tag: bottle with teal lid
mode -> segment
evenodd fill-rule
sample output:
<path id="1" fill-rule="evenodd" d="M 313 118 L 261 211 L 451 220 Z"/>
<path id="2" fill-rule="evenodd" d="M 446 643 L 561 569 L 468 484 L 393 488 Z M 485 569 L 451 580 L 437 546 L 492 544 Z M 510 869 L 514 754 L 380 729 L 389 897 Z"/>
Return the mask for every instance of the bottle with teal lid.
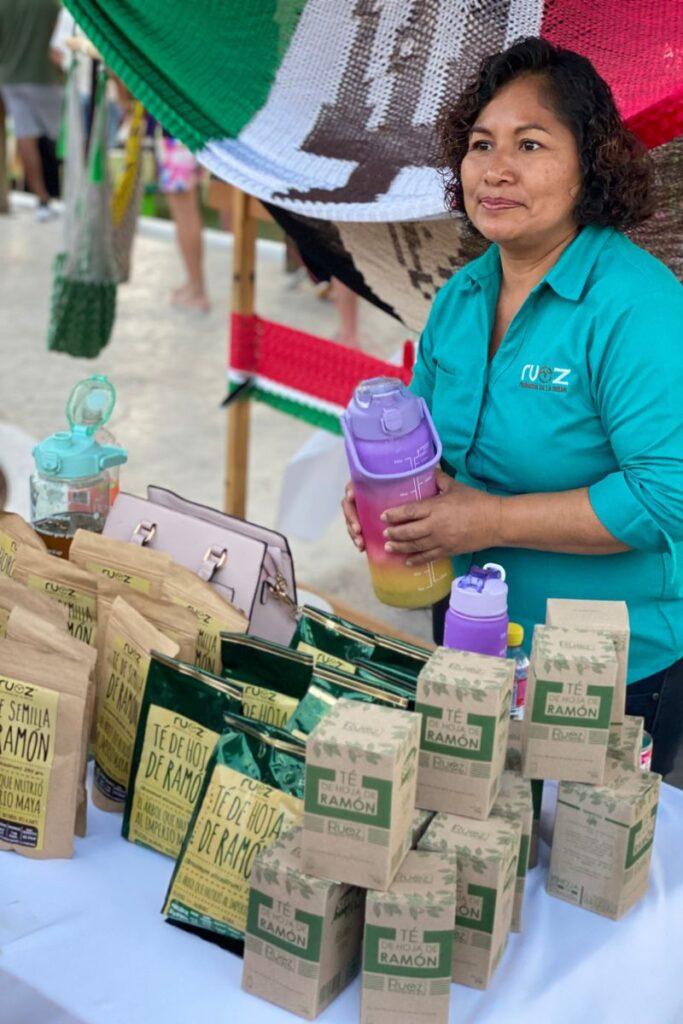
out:
<path id="1" fill-rule="evenodd" d="M 68 557 L 71 541 L 77 529 L 86 529 L 101 533 L 110 507 L 111 489 L 110 470 L 127 461 L 127 451 L 119 446 L 100 443 L 94 435 L 108 422 L 114 408 L 117 393 L 110 381 L 102 375 L 93 375 L 74 386 L 67 403 L 66 412 L 69 429 L 50 434 L 34 448 L 35 470 L 31 478 L 31 524 L 47 545 L 49 552 L 60 557 Z"/>

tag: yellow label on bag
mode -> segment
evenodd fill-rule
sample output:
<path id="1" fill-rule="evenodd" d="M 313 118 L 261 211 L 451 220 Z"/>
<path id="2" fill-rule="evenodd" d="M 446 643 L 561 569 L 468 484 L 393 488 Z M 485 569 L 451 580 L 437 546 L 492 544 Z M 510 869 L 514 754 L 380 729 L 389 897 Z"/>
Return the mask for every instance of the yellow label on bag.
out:
<path id="1" fill-rule="evenodd" d="M 14 565 L 14 561 L 17 549 L 17 544 L 15 540 L 7 534 L 0 532 L 0 574 L 11 578 L 13 575 Z"/>
<path id="2" fill-rule="evenodd" d="M 156 705 L 151 705 L 148 712 L 142 750 L 135 778 L 128 834 L 128 840 L 142 843 L 175 859 L 180 851 L 199 792 L 203 783 L 206 766 L 219 735 L 188 718 Z"/>
<path id="3" fill-rule="evenodd" d="M 119 635 L 115 635 L 111 641 L 110 657 L 105 667 L 105 688 L 102 705 L 99 713 L 95 751 L 95 784 L 110 799 L 124 803 L 129 775 L 142 695 L 149 666 L 150 656 Z"/>
<path id="4" fill-rule="evenodd" d="M 94 646 L 96 630 L 96 599 L 95 595 L 81 591 L 75 587 L 67 584 L 57 582 L 39 575 L 29 574 L 27 580 L 27 585 L 30 590 L 48 597 L 66 606 L 68 610 L 68 631 L 73 637 Z"/>
<path id="5" fill-rule="evenodd" d="M 49 786 L 56 741 L 56 728 L 59 694 L 51 690 L 0 675 L 0 840 L 13 845 L 38 850 L 43 850 Z"/>
<path id="6" fill-rule="evenodd" d="M 216 675 L 220 675 L 222 671 L 220 633 L 228 628 L 223 622 L 197 608 L 181 598 L 173 596 L 171 600 L 173 604 L 190 610 L 195 616 L 200 627 L 198 635 L 195 662 L 197 666 Z"/>
<path id="7" fill-rule="evenodd" d="M 188 843 L 167 898 L 164 913 L 168 913 L 172 903 L 177 902 L 190 910 L 241 931 L 245 931 L 252 868 L 257 855 L 272 844 L 284 831 L 303 816 L 303 801 L 244 775 L 227 766 L 218 764 L 214 768 Z"/>
<path id="8" fill-rule="evenodd" d="M 0 639 L 6 636 L 7 626 L 8 620 L 9 622 L 10 613 L 7 609 L 0 607 Z"/>
<path id="9" fill-rule="evenodd" d="M 298 706 L 298 701 L 294 698 L 269 689 L 249 684 L 240 684 L 242 691 L 242 712 L 245 716 L 280 727 L 284 726 Z"/>
<path id="10" fill-rule="evenodd" d="M 149 579 L 135 575 L 123 570 L 118 570 L 111 567 L 95 562 L 88 562 L 85 567 L 88 571 L 124 585 L 135 591 L 149 595 L 151 590 L 151 583 Z"/>
<path id="11" fill-rule="evenodd" d="M 340 670 L 354 675 L 357 671 L 357 666 L 351 663 L 319 649 L 300 640 L 297 646 L 297 650 L 313 656 L 314 662 L 322 667 L 327 667 Z"/>

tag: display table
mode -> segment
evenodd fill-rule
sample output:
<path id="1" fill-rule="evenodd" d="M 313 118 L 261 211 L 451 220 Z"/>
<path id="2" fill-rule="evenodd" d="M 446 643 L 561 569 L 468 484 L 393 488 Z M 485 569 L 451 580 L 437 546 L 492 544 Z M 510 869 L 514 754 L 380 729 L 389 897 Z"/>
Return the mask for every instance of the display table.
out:
<path id="1" fill-rule="evenodd" d="M 0 1024 L 251 1024 L 292 1021 L 298 1018 L 240 991 L 242 961 L 210 943 L 165 923 L 159 912 L 173 866 L 167 858 L 120 839 L 120 815 L 106 815 L 91 807 L 88 838 L 76 841 L 75 857 L 69 861 L 32 861 L 10 853 L 0 853 Z M 626 1022 L 683 1023 L 683 792 L 663 785 L 655 842 L 649 895 L 618 924 L 549 897 L 543 890 L 549 850 L 544 841 L 540 845 L 540 865 L 528 875 L 524 934 L 510 937 L 506 953 L 488 992 L 453 986 L 451 1021 L 466 1024 L 575 1024 L 622 1024 Z M 354 1024 L 359 1018 L 360 985 L 357 980 L 318 1018 L 326 1024 Z M 556 787 L 546 785 L 542 834 L 548 835 Z"/>

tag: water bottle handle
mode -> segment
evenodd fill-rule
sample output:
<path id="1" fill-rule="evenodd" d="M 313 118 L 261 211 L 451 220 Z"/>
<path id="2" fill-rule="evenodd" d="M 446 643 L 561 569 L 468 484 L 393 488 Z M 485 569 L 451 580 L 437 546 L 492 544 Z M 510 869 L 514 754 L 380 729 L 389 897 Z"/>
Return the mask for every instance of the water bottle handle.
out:
<path id="1" fill-rule="evenodd" d="M 505 569 L 501 565 L 497 563 L 490 562 L 484 564 L 482 568 L 485 570 L 490 570 L 488 569 L 497 570 L 500 574 L 500 578 L 504 583 L 506 580 L 506 573 Z"/>

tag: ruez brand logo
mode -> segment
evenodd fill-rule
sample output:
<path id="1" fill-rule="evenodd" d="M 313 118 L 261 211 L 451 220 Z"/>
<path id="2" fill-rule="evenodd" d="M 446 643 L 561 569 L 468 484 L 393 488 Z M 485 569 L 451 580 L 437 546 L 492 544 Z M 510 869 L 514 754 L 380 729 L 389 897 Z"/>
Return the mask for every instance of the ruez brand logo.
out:
<path id="1" fill-rule="evenodd" d="M 572 369 L 564 367 L 554 367 L 547 364 L 534 364 L 528 363 L 523 366 L 520 377 L 519 386 L 528 389 L 561 393 L 566 393 L 569 389 Z"/>

